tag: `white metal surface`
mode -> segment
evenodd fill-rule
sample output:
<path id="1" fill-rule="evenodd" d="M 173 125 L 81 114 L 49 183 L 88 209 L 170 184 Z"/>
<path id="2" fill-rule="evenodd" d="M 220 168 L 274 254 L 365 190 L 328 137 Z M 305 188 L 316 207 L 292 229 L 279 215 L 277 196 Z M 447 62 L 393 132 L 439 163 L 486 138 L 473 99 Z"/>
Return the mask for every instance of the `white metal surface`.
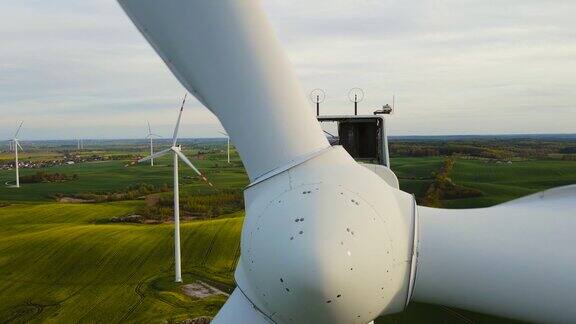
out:
<path id="1" fill-rule="evenodd" d="M 392 187 L 396 189 L 399 189 L 399 182 L 397 177 L 393 171 L 387 167 L 379 164 L 363 163 L 358 163 L 376 174 Z"/>
<path id="2" fill-rule="evenodd" d="M 153 138 L 156 137 L 160 137 L 160 136 L 153 133 L 152 134 L 151 126 L 149 122 L 147 122 L 148 127 L 148 131 L 147 138 L 149 138 L 150 152 L 150 165 L 153 166 L 154 166 L 154 159 L 152 156 L 154 155 Z"/>
<path id="3" fill-rule="evenodd" d="M 388 137 L 388 130 L 387 119 L 383 117 L 382 119 L 383 123 L 383 135 L 382 133 L 383 146 L 382 150 L 383 150 L 382 154 L 385 155 L 385 162 L 387 167 L 391 169 L 390 159 L 390 155 Z"/>
<path id="4" fill-rule="evenodd" d="M 139 163 L 147 161 L 153 158 L 157 158 L 163 156 L 167 154 L 173 150 L 173 147 L 170 147 L 170 148 L 157 152 L 152 155 L 138 160 Z"/>
<path id="5" fill-rule="evenodd" d="M 16 182 L 15 187 L 20 189 L 19 170 L 19 161 L 18 150 L 19 148 L 23 150 L 22 147 L 19 142 L 18 136 L 23 124 L 23 121 L 21 121 L 16 131 L 12 140 L 14 152 L 15 154 L 15 178 Z"/>
<path id="6" fill-rule="evenodd" d="M 15 162 L 15 166 L 16 188 L 18 188 L 20 187 L 19 174 L 19 159 L 18 152 L 19 144 L 17 139 L 15 137 L 13 141 L 14 142 Z"/>
<path id="7" fill-rule="evenodd" d="M 174 204 L 174 246 L 175 268 L 175 282 L 182 282 L 181 271 L 181 262 L 180 239 L 180 225 L 179 202 L 179 184 L 178 161 L 179 157 L 174 150 L 173 157 L 173 181 L 174 179 L 173 188 L 174 192 L 173 196 Z"/>
<path id="8" fill-rule="evenodd" d="M 182 103 L 177 120 L 176 125 L 174 129 L 173 135 L 172 146 L 175 147 L 177 142 L 179 129 L 183 112 L 183 111 L 187 96 L 187 92 L 184 96 Z"/>
<path id="9" fill-rule="evenodd" d="M 121 5 L 141 32 L 152 45 L 178 79 L 186 88 L 218 117 L 238 150 L 251 180 L 296 158 L 329 146 L 318 124 L 302 90 L 258 1 L 254 0 L 221 0 L 217 1 L 203 0 L 118 0 Z"/>
<path id="10" fill-rule="evenodd" d="M 154 158 L 152 157 L 154 153 L 153 144 L 153 139 L 151 135 L 149 139 L 150 141 L 150 157 L 151 155 L 150 161 L 150 165 L 153 166 L 154 166 Z"/>
<path id="11" fill-rule="evenodd" d="M 230 138 L 227 133 L 222 132 L 218 132 L 221 134 L 225 136 L 226 136 L 227 142 L 227 163 L 230 163 Z"/>
<path id="12" fill-rule="evenodd" d="M 342 147 L 336 146 L 308 160 L 248 188 L 245 197 L 247 212 L 242 235 L 241 257 L 235 276 L 238 285 L 258 308 L 278 323 L 367 323 L 379 315 L 402 311 L 407 301 L 412 253 L 411 247 L 413 230 L 413 201 L 411 196 L 392 188 L 370 171 L 358 165 Z"/>
<path id="13" fill-rule="evenodd" d="M 172 146 L 169 148 L 153 154 L 147 157 L 138 160 L 139 163 L 143 162 L 172 153 L 173 157 L 173 178 L 174 184 L 173 188 L 174 212 L 174 253 L 175 275 L 175 282 L 182 282 L 181 267 L 181 256 L 180 235 L 179 190 L 179 175 L 178 160 L 181 159 L 210 186 L 213 186 L 206 178 L 192 163 L 181 151 L 180 146 L 177 146 L 178 134 L 183 112 L 184 105 L 187 97 L 185 95 L 179 113 L 175 128 L 173 133 Z M 153 135 L 151 131 L 149 126 L 150 135 Z"/>
<path id="14" fill-rule="evenodd" d="M 274 322 L 270 321 L 267 317 L 257 310 L 253 304 L 247 299 L 240 289 L 236 288 L 225 304 L 212 321 L 213 324 L 228 324 L 232 323 L 239 324 L 273 324 Z"/>
<path id="15" fill-rule="evenodd" d="M 418 266 L 413 300 L 451 306 L 533 322 L 576 322 L 576 186 L 569 186 L 550 190 L 501 205 L 489 208 L 458 210 L 444 210 L 419 207 L 420 228 Z"/>
<path id="16" fill-rule="evenodd" d="M 181 159 L 206 182 L 211 186 L 212 185 L 181 151 L 180 146 L 172 146 L 171 148 L 158 152 L 148 157 L 139 160 L 138 162 L 142 162 L 153 159 L 155 157 L 160 157 L 172 152 L 173 157 L 173 177 L 174 185 L 173 189 L 174 209 L 174 244 L 175 266 L 175 282 L 182 282 L 181 271 L 181 257 L 180 234 L 180 224 L 179 201 L 179 182 L 178 159 Z M 175 129 L 175 136 L 174 143 L 177 143 L 177 129 Z M 177 124 L 178 129 L 180 118 L 182 112 L 180 112 L 179 118 Z"/>

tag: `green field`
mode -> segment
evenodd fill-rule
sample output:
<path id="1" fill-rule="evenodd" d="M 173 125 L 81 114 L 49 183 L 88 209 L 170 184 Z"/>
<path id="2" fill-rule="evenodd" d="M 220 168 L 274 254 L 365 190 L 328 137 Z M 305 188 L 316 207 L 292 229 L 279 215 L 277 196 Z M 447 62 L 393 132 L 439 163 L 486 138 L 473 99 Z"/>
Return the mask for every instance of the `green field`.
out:
<path id="1" fill-rule="evenodd" d="M 63 194 L 102 193 L 125 189 L 127 186 L 142 183 L 157 185 L 167 184 L 171 186 L 173 181 L 172 162 L 171 157 L 165 157 L 155 160 L 155 166 L 151 167 L 147 162 L 137 165 L 126 166 L 130 161 L 115 161 L 93 162 L 47 168 L 41 169 L 51 173 L 57 172 L 69 175 L 78 174 L 79 180 L 59 183 L 45 183 L 23 184 L 20 191 L 3 185 L 8 181 L 14 181 L 14 170 L 0 170 L 0 201 L 19 201 L 23 202 L 38 201 L 54 201 L 51 196 L 57 193 Z M 233 159 L 229 165 L 217 155 L 213 155 L 210 160 L 194 160 L 194 164 L 208 177 L 217 188 L 242 188 L 248 184 L 248 179 L 239 158 Z M 194 172 L 182 163 L 180 167 L 180 178 L 183 185 L 182 194 L 199 190 L 206 190 L 204 183 L 188 178 L 195 177 Z M 40 169 L 20 169 L 21 176 L 32 174 Z M 184 151 L 189 156 L 193 156 L 194 151 Z"/>
<path id="2" fill-rule="evenodd" d="M 106 323 L 129 322 L 177 322 L 203 315 L 213 316 L 225 301 L 224 296 L 196 299 L 183 294 L 180 286 L 173 283 L 173 225 L 113 224 L 105 222 L 114 217 L 130 215 L 145 203 L 141 200 L 109 203 L 75 204 L 55 203 L 51 196 L 57 193 L 72 194 L 116 191 L 141 182 L 155 184 L 172 183 L 171 161 L 167 158 L 157 161 L 157 166 L 142 165 L 125 167 L 127 161 L 88 163 L 50 168 L 44 171 L 79 175 L 79 180 L 61 183 L 24 184 L 20 189 L 0 187 L 0 203 L 7 205 L 0 208 L 0 323 L 11 322 L 101 322 Z M 453 208 L 491 205 L 555 186 L 576 183 L 576 163 L 568 161 L 528 161 L 509 164 L 492 164 L 479 160 L 457 159 L 452 179 L 458 184 L 482 190 L 483 197 L 442 201 L 446 206 Z M 187 222 L 182 225 L 182 259 L 185 284 L 200 279 L 227 291 L 233 288 L 233 273 L 239 254 L 239 242 L 243 216 L 241 212 L 208 220 Z M 417 323 L 425 322 L 448 323 L 509 321 L 449 308 L 415 303 L 403 313 L 379 319 L 377 323 Z M 394 158 L 392 165 L 400 180 L 402 189 L 419 195 L 432 182 L 432 173 L 439 169 L 443 161 L 441 157 Z M 224 162 L 224 154 L 214 154 L 203 160 L 192 159 L 218 188 L 243 188 L 249 181 L 236 154 L 231 165 Z M 181 169 L 182 195 L 206 190 L 206 186 L 193 177 L 193 173 L 182 165 Z M 13 171 L 0 171 L 0 178 L 3 182 L 13 178 Z M 22 174 L 34 173 L 38 170 L 23 169 Z"/>
<path id="3" fill-rule="evenodd" d="M 135 208 L 136 202 L 84 205 L 72 204 L 53 204 L 17 205 L 0 208 L 0 322 L 52 321 L 61 323 L 80 322 L 160 322 L 166 320 L 181 320 L 202 315 L 213 315 L 226 299 L 222 296 L 195 300 L 185 295 L 173 284 L 172 229 L 171 225 L 112 225 L 94 224 L 103 218 L 125 215 Z M 182 226 L 183 260 L 184 279 L 189 282 L 198 275 L 205 280 L 214 280 L 229 286 L 233 283 L 232 273 L 239 255 L 239 237 L 243 218 L 234 217 L 208 221 L 188 223 Z"/>
<path id="4" fill-rule="evenodd" d="M 459 160 L 455 163 L 453 180 L 458 184 L 478 189 L 484 193 L 482 197 L 449 201 L 444 202 L 445 208 L 465 208 L 490 206 L 541 191 L 549 188 L 567 185 L 576 183 L 576 161 L 521 161 L 510 164 L 504 163 L 498 164 L 472 160 Z"/>

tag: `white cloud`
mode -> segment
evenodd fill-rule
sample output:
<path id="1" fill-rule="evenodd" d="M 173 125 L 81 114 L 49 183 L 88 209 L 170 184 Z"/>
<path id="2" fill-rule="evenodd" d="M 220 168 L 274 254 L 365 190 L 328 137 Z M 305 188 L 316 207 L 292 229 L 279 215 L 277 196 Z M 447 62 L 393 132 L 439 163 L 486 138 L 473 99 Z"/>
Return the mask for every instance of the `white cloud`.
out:
<path id="1" fill-rule="evenodd" d="M 398 109 L 392 120 L 392 132 L 396 134 L 440 134 L 562 132 L 575 132 L 576 106 L 576 58 L 576 22 L 570 13 L 576 12 L 576 1 L 421 0 L 417 1 L 382 0 L 264 0 L 264 4 L 293 63 L 305 89 L 325 88 L 329 96 L 322 110 L 327 113 L 345 113 L 352 109 L 346 98 L 347 89 L 358 86 L 366 90 L 367 96 L 361 107 L 366 114 L 389 100 L 396 93 Z M 0 137 L 8 137 L 20 119 L 26 120 L 27 131 L 22 136 L 30 138 L 97 137 L 138 137 L 147 119 L 153 120 L 162 131 L 168 132 L 183 90 L 113 1 L 89 0 L 4 0 L 0 6 L 0 114 Z M 191 124 L 183 130 L 184 136 L 211 136 L 220 127 L 215 117 L 195 102 L 190 104 L 185 120 Z"/>

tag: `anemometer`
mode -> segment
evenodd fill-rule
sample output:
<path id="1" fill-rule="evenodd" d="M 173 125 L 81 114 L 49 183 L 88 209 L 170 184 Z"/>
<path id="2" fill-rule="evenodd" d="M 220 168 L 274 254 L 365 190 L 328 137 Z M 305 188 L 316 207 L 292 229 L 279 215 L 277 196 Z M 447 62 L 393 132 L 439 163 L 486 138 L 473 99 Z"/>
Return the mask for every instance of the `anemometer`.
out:
<path id="1" fill-rule="evenodd" d="M 363 89 L 356 87 L 357 88 L 352 88 L 348 93 L 348 97 L 350 101 L 354 103 L 354 115 L 358 115 L 358 103 L 363 101 L 365 94 Z"/>
<path id="2" fill-rule="evenodd" d="M 312 90 L 309 95 L 310 100 L 315 103 L 316 103 L 316 115 L 319 116 L 320 112 L 320 103 L 324 102 L 326 98 L 326 92 L 323 90 L 318 88 L 313 90 Z"/>

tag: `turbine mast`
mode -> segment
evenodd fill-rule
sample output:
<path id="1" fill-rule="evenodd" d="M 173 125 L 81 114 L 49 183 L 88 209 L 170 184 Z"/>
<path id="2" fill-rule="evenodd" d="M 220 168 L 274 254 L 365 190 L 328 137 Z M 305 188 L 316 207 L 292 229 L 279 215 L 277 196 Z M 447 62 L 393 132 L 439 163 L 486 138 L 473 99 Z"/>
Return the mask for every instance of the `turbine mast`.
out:
<path id="1" fill-rule="evenodd" d="M 19 166 L 18 147 L 18 141 L 15 137 L 14 142 L 15 161 L 16 183 L 16 187 L 18 188 L 20 187 L 19 176 Z"/>
<path id="2" fill-rule="evenodd" d="M 179 183 L 178 160 L 179 158 L 176 152 L 173 152 L 173 156 L 174 164 L 173 168 L 174 186 L 174 241 L 175 273 L 175 282 L 180 283 L 182 282 L 181 269 L 181 261 L 180 238 L 180 224 L 179 201 Z"/>

